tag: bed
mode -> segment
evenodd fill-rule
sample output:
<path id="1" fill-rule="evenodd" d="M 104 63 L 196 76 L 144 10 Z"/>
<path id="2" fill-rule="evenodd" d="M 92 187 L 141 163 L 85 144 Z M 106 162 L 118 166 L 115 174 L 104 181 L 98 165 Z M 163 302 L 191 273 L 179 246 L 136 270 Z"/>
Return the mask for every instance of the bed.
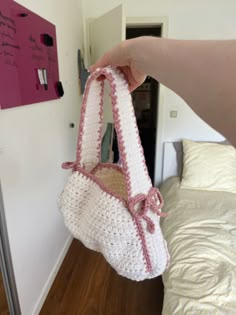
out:
<path id="1" fill-rule="evenodd" d="M 164 291 L 163 315 L 236 315 L 236 193 L 224 191 L 215 191 L 181 188 L 181 156 L 181 145 L 165 144 L 165 158 L 163 178 L 166 180 L 160 188 L 165 201 L 164 211 L 170 215 L 161 221 L 162 230 L 167 242 L 171 258 L 170 266 L 163 275 Z M 175 159 L 171 158 L 174 153 Z"/>

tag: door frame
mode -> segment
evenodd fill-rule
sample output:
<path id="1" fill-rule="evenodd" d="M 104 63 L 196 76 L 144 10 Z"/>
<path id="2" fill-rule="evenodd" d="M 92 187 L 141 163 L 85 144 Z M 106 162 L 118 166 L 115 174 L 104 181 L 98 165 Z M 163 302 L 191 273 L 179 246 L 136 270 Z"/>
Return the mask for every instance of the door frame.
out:
<path id="1" fill-rule="evenodd" d="M 157 103 L 158 103 L 157 117 L 156 121 L 157 121 L 156 137 L 155 152 L 155 158 L 154 179 L 154 185 L 157 186 L 162 182 L 163 157 L 163 140 L 164 118 L 164 105 L 165 101 L 166 87 L 159 83 L 159 90 Z M 168 38 L 168 17 L 164 16 L 155 16 L 151 17 L 126 17 L 126 27 L 135 27 L 156 26 L 161 26 L 161 37 Z"/>

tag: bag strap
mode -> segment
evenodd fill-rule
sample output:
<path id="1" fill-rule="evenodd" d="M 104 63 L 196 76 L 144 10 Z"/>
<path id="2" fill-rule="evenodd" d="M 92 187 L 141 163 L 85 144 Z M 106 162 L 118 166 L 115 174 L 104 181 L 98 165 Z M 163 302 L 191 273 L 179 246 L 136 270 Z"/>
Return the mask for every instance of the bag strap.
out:
<path id="1" fill-rule="evenodd" d="M 88 79 L 86 86 L 82 105 L 79 131 L 77 147 L 77 165 L 83 168 L 87 171 L 91 171 L 100 161 L 101 155 L 103 108 L 104 80 L 100 81 L 96 79 L 102 75 L 107 79 L 111 89 L 111 94 L 113 117 L 118 140 L 119 151 L 126 182 L 126 186 L 129 199 L 139 194 L 147 194 L 152 186 L 146 165 L 140 139 L 134 111 L 131 96 L 128 88 L 128 84 L 123 73 L 118 69 L 109 67 L 97 69 Z"/>

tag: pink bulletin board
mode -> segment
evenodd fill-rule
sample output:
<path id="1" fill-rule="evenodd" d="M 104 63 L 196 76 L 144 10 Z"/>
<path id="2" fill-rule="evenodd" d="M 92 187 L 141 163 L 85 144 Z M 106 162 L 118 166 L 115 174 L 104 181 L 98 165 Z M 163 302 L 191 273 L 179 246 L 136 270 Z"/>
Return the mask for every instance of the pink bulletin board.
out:
<path id="1" fill-rule="evenodd" d="M 54 25 L 20 5 L 11 0 L 1 0 L 0 5 L 0 103 L 1 109 L 9 108 L 56 99 L 60 97 L 60 90 L 58 90 L 59 76 L 56 35 L 56 29 Z M 46 77 L 43 83 L 39 80 L 38 69 L 43 70 Z"/>

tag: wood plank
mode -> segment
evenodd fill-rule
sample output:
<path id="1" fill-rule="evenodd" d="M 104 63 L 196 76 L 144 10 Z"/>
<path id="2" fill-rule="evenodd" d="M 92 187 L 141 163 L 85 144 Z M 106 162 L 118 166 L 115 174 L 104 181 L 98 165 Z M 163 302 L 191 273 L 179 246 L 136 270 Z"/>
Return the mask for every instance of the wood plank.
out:
<path id="1" fill-rule="evenodd" d="M 0 315 L 7 315 L 11 314 L 9 313 L 7 300 L 4 286 L 2 277 L 1 270 L 0 271 Z"/>
<path id="2" fill-rule="evenodd" d="M 74 240 L 62 265 L 40 313 L 40 315 L 52 315 L 56 314 L 61 315 L 120 315 L 161 315 L 163 299 L 163 288 L 161 276 L 155 279 L 138 282 L 129 280 L 120 276 L 108 265 L 103 256 L 86 248 L 78 240 Z"/>

